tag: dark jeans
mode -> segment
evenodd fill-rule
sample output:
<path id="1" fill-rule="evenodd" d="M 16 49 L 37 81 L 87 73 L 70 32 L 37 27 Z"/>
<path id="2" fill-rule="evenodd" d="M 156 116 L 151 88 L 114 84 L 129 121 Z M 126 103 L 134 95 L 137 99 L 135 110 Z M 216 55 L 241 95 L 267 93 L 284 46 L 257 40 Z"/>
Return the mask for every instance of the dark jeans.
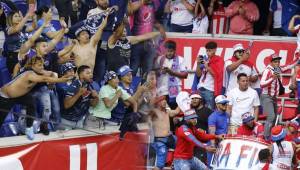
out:
<path id="1" fill-rule="evenodd" d="M 25 95 L 17 98 L 5 98 L 0 96 L 0 127 L 1 127 L 7 115 L 10 111 L 12 107 L 16 104 L 20 104 L 26 107 L 26 113 L 31 116 L 34 116 L 35 114 L 36 109 L 34 100 L 30 93 Z M 33 119 L 31 118 L 26 118 L 26 121 L 27 127 L 31 127 L 33 124 Z"/>
<path id="2" fill-rule="evenodd" d="M 132 55 L 130 61 L 131 69 L 133 69 L 133 75 L 137 75 L 136 74 L 140 66 L 142 73 L 141 71 L 141 75 L 148 72 L 152 69 L 155 56 L 155 50 L 152 41 L 148 40 L 150 41 L 147 41 L 141 42 L 132 46 Z"/>
<path id="3" fill-rule="evenodd" d="M 193 28 L 193 25 L 183 26 L 178 25 L 174 24 L 171 24 L 170 28 L 170 32 L 176 32 L 187 33 L 191 33 Z"/>
<path id="4" fill-rule="evenodd" d="M 96 58 L 94 70 L 94 74 L 93 78 L 97 83 L 101 84 L 100 82 L 105 79 L 104 78 L 104 77 L 106 69 L 106 57 L 107 51 L 101 48 L 100 47 L 101 42 L 99 42 L 98 45 L 96 56 Z"/>

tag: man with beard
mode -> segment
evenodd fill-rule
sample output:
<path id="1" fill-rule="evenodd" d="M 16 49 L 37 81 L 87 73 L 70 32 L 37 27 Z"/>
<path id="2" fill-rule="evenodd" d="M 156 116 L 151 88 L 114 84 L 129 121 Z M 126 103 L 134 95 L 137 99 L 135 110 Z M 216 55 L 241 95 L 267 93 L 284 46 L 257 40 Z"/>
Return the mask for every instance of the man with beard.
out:
<path id="1" fill-rule="evenodd" d="M 174 169 L 176 170 L 195 169 L 208 169 L 206 165 L 197 158 L 192 155 L 194 155 L 194 151 L 193 151 L 195 146 L 198 147 L 204 148 L 207 152 L 215 152 L 216 148 L 215 147 L 207 146 L 207 145 L 202 143 L 202 142 L 206 142 L 210 140 L 219 139 L 223 137 L 211 134 L 207 134 L 202 130 L 197 129 L 195 126 L 197 123 L 197 115 L 194 111 L 189 113 L 185 113 L 184 119 L 184 123 L 178 128 L 176 132 L 177 140 L 176 146 L 174 154 Z"/>
<path id="2" fill-rule="evenodd" d="M 263 138 L 263 136 L 264 126 L 262 124 L 255 122 L 254 117 L 251 113 L 247 112 L 248 113 L 244 113 L 242 116 L 243 125 L 238 128 L 237 133 L 237 134 L 247 136 L 252 136 L 256 137 Z"/>
<path id="3" fill-rule="evenodd" d="M 190 96 L 191 102 L 191 108 L 195 109 L 195 111 L 198 116 L 197 120 L 197 124 L 196 127 L 205 130 L 207 133 L 208 129 L 208 117 L 211 115 L 212 111 L 212 110 L 205 106 L 204 105 L 204 101 L 202 97 L 199 94 L 195 93 Z"/>
<path id="4" fill-rule="evenodd" d="M 227 134 L 228 130 L 229 120 L 229 114 L 226 112 L 227 106 L 229 102 L 225 96 L 224 95 L 220 95 L 215 98 L 216 108 L 216 110 L 209 116 L 208 121 L 209 130 L 209 134 L 218 135 L 222 135 Z M 211 161 L 212 155 L 211 153 L 207 153 L 207 158 L 209 164 Z M 216 140 L 210 140 L 211 144 L 214 148 L 218 144 L 214 141 Z"/>
<path id="5" fill-rule="evenodd" d="M 61 116 L 62 116 L 62 120 L 61 121 L 63 126 L 67 125 L 68 127 L 66 128 L 77 128 L 75 127 L 83 128 L 84 122 L 89 110 L 90 106 L 91 106 L 95 107 L 99 101 L 97 91 L 93 90 L 90 83 L 92 82 L 92 71 L 90 67 L 85 65 L 83 65 L 78 68 L 77 72 L 78 76 L 78 79 L 73 79 L 72 83 L 66 88 L 66 94 L 64 100 L 64 109 Z M 65 128 L 67 127 L 63 127 L 61 128 Z"/>
<path id="6" fill-rule="evenodd" d="M 198 117 L 197 119 L 197 123 L 196 128 L 199 128 L 205 130 L 207 133 L 208 131 L 208 117 L 211 115 L 212 111 L 213 110 L 211 110 L 205 106 L 204 105 L 204 101 L 200 95 L 196 93 L 195 93 L 190 96 L 191 102 L 191 109 L 192 107 L 195 111 Z M 194 151 L 195 152 L 195 156 L 201 160 L 202 162 L 206 162 L 206 152 L 204 149 L 196 147 Z"/>

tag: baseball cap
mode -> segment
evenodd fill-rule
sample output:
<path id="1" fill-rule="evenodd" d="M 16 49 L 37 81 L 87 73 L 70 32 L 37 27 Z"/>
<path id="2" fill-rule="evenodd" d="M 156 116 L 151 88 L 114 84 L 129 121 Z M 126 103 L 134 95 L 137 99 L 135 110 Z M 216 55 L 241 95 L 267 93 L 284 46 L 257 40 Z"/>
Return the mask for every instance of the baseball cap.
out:
<path id="1" fill-rule="evenodd" d="M 184 113 L 184 120 L 195 119 L 193 118 L 198 118 L 198 116 L 195 111 L 194 109 L 191 109 L 187 111 Z"/>
<path id="2" fill-rule="evenodd" d="M 215 103 L 218 104 L 224 104 L 229 102 L 229 100 L 227 100 L 227 99 L 224 95 L 220 95 L 215 98 Z"/>
<path id="3" fill-rule="evenodd" d="M 233 48 L 233 52 L 235 52 L 239 50 L 244 50 L 244 49 L 243 45 L 239 43 L 239 44 L 234 45 Z"/>
<path id="4" fill-rule="evenodd" d="M 110 71 L 106 72 L 106 73 L 104 77 L 104 81 L 107 82 L 117 77 L 117 74 L 113 71 Z"/>
<path id="5" fill-rule="evenodd" d="M 277 60 L 281 60 L 282 56 L 281 58 L 280 56 L 276 54 L 273 54 L 269 56 L 271 62 L 272 61 Z"/>
<path id="6" fill-rule="evenodd" d="M 284 129 L 284 127 L 280 125 L 276 125 L 278 126 L 274 126 L 271 130 L 271 137 L 272 141 L 275 141 L 273 142 L 278 141 L 284 139 L 287 133 L 286 129 Z"/>
<path id="7" fill-rule="evenodd" d="M 242 114 L 242 122 L 245 123 L 249 122 L 250 121 L 255 119 L 253 115 L 249 112 L 245 112 L 247 113 Z"/>
<path id="8" fill-rule="evenodd" d="M 60 68 L 60 74 L 63 75 L 68 71 L 74 69 L 74 71 L 76 71 L 76 67 L 72 62 L 68 62 L 66 63 L 61 65 Z"/>
<path id="9" fill-rule="evenodd" d="M 122 77 L 126 75 L 128 73 L 134 71 L 127 65 L 122 66 L 120 69 L 119 67 L 118 74 L 118 75 Z"/>

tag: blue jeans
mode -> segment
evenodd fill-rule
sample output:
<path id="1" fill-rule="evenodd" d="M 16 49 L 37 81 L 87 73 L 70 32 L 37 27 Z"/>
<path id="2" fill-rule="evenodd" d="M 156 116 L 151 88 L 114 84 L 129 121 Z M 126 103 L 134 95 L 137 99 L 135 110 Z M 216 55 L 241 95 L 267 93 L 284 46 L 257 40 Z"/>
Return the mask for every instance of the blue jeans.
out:
<path id="1" fill-rule="evenodd" d="M 165 165 L 166 159 L 168 152 L 168 147 L 166 146 L 167 140 L 168 142 L 168 137 L 161 139 L 161 141 L 157 141 L 157 139 L 152 145 L 156 152 L 156 162 L 155 166 L 161 169 L 163 169 Z"/>
<path id="2" fill-rule="evenodd" d="M 156 53 L 153 45 L 151 40 L 149 40 L 147 41 L 141 42 L 137 44 L 132 46 L 132 55 L 130 59 L 130 66 L 133 71 L 133 75 L 136 75 L 137 72 L 140 66 L 141 66 L 142 74 L 140 75 L 142 75 L 147 72 L 151 71 L 151 70 L 153 67 L 153 63 L 155 56 Z"/>
<path id="3" fill-rule="evenodd" d="M 178 25 L 174 24 L 171 24 L 170 28 L 170 32 L 175 32 L 188 33 L 192 33 L 193 25 L 183 26 Z"/>
<path id="4" fill-rule="evenodd" d="M 47 88 L 49 87 L 45 85 L 46 86 L 42 86 L 33 92 L 33 96 L 35 99 L 40 109 L 39 108 L 37 113 L 38 113 L 37 117 L 41 117 L 49 122 L 51 114 L 55 122 L 60 123 L 61 116 L 60 115 L 60 106 L 58 97 L 55 90 L 51 90 Z"/>
<path id="5" fill-rule="evenodd" d="M 204 98 L 206 106 L 212 110 L 214 110 L 215 106 L 214 96 L 214 92 L 206 89 L 204 88 L 200 88 L 199 91 L 201 96 Z"/>
<path id="6" fill-rule="evenodd" d="M 196 157 L 192 157 L 194 158 L 188 160 L 180 159 L 174 159 L 174 170 L 206 170 L 208 169 L 206 165 L 197 158 Z"/>

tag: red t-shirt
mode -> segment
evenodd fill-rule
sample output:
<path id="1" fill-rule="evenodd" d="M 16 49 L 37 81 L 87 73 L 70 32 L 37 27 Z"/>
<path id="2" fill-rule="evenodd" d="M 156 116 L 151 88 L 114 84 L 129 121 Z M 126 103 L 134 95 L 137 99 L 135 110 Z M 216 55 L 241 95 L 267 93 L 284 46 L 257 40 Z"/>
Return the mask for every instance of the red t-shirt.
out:
<path id="1" fill-rule="evenodd" d="M 174 159 L 191 159 L 193 156 L 194 155 L 193 151 L 195 146 L 200 147 L 205 147 L 205 144 L 201 143 L 202 142 L 207 142 L 208 140 L 215 139 L 215 135 L 207 134 L 202 130 L 195 129 L 197 128 L 195 127 L 190 128 L 186 125 L 181 125 L 176 131 L 177 140 L 176 147 L 174 153 Z"/>
<path id="2" fill-rule="evenodd" d="M 245 125 L 240 126 L 237 131 L 237 134 L 247 136 L 252 136 L 259 137 L 263 138 L 264 126 L 262 124 L 255 122 L 255 126 L 254 129 L 252 129 Z"/>

